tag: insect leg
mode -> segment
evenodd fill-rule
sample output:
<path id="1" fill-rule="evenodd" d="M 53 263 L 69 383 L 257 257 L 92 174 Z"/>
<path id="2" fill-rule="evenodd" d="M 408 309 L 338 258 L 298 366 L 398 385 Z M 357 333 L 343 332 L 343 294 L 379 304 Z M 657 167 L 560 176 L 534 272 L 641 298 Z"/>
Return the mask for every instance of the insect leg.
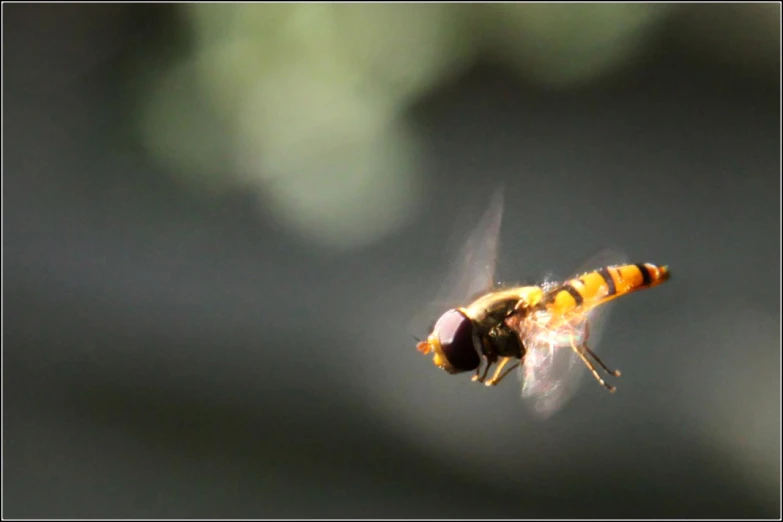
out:
<path id="1" fill-rule="evenodd" d="M 504 367 L 508 362 L 511 358 L 505 357 L 498 362 L 497 367 L 495 373 L 491 379 L 484 384 L 487 386 L 491 386 L 495 385 L 497 377 L 501 372 Z"/>
<path id="2" fill-rule="evenodd" d="M 488 386 L 495 386 L 512 371 L 520 365 L 519 361 L 508 368 L 501 374 L 500 373 L 505 365 L 511 358 L 504 358 L 502 362 L 500 363 L 496 372 L 492 379 L 485 384 Z"/>
<path id="3" fill-rule="evenodd" d="M 584 342 L 582 344 L 582 348 L 608 373 L 616 377 L 620 377 L 622 373 L 618 370 L 613 370 L 607 367 L 605 363 L 589 348 L 588 343 L 590 330 L 589 327 L 589 322 L 586 321 L 584 326 L 585 336 Z"/>
<path id="4" fill-rule="evenodd" d="M 485 383 L 486 386 L 495 386 L 500 379 L 499 377 L 502 371 L 505 366 L 511 359 L 510 357 L 505 357 L 500 360 L 497 366 L 496 370 L 493 376 L 490 380 Z"/>
<path id="5" fill-rule="evenodd" d="M 585 356 L 583 352 L 582 346 L 577 346 L 572 335 L 571 340 L 571 344 L 572 348 L 575 352 L 582 360 L 585 365 L 589 368 L 596 380 L 610 392 L 615 392 L 615 387 L 606 383 L 599 375 L 594 366 Z"/>
<path id="6" fill-rule="evenodd" d="M 476 382 L 477 381 L 481 383 L 485 381 L 492 363 L 489 360 L 485 359 L 486 362 L 483 373 L 480 377 L 479 374 L 480 366 L 477 368 L 476 373 L 472 378 L 472 381 Z"/>
<path id="7" fill-rule="evenodd" d="M 582 347 L 606 372 L 616 377 L 620 377 L 622 373 L 618 370 L 609 369 L 595 353 L 591 350 L 587 344 L 583 344 Z"/>

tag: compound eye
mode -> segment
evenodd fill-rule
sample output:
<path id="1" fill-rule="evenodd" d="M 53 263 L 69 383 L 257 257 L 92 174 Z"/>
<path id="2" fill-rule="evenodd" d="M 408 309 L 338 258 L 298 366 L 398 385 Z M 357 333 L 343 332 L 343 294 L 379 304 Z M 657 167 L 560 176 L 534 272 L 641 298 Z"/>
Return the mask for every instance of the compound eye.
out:
<path id="1" fill-rule="evenodd" d="M 475 370 L 480 364 L 480 360 L 474 344 L 473 329 L 473 322 L 457 310 L 450 310 L 441 316 L 435 326 L 443 354 L 451 367 L 451 373 L 455 373 Z"/>

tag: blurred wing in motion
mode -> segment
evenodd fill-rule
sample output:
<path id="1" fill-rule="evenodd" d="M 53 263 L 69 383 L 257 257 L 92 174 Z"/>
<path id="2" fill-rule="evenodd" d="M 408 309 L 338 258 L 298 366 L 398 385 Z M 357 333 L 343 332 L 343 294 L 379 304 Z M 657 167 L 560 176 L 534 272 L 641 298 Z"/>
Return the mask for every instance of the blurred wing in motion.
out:
<path id="1" fill-rule="evenodd" d="M 424 326 L 424 322 L 431 325 L 439 315 L 451 308 L 467 304 L 471 299 L 493 288 L 504 201 L 502 187 L 493 192 L 489 203 L 483 214 L 453 258 L 454 260 L 447 270 L 438 291 L 422 312 L 415 317 L 410 326 L 413 331 L 420 331 Z"/>
<path id="2" fill-rule="evenodd" d="M 521 382 L 521 396 L 540 417 L 548 417 L 555 413 L 574 395 L 586 373 L 590 371 L 577 354 L 572 345 L 579 346 L 584 343 L 595 353 L 613 305 L 612 301 L 598 305 L 603 295 L 599 295 L 584 299 L 583 304 L 565 315 L 557 315 L 545 310 L 534 312 L 518 323 L 513 323 L 524 342 L 527 350 L 523 363 L 519 366 L 518 375 Z M 605 250 L 583 263 L 575 272 L 574 277 L 608 266 L 627 263 L 627 257 L 619 251 Z M 557 292 L 560 286 L 555 284 L 550 291 Z M 600 375 L 603 369 L 594 364 Z"/>

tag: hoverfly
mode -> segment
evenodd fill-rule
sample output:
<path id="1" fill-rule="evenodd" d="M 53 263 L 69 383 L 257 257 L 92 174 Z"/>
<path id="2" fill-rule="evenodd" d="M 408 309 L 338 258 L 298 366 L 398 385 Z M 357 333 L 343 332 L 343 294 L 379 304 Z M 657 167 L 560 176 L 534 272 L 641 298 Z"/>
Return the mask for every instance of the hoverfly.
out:
<path id="1" fill-rule="evenodd" d="M 619 252 L 605 251 L 586 264 L 571 277 L 561 282 L 547 281 L 537 285 L 503 286 L 494 283 L 495 269 L 503 207 L 502 189 L 497 189 L 485 213 L 462 247 L 457 263 L 448 275 L 435 302 L 444 306 L 445 311 L 431 328 L 426 340 L 417 342 L 417 350 L 423 354 L 433 354 L 433 364 L 451 374 L 473 372 L 472 381 L 494 387 L 516 368 L 521 387 L 521 398 L 532 402 L 533 410 L 543 416 L 551 415 L 573 394 L 585 367 L 605 389 L 613 393 L 616 389 L 600 376 L 597 366 L 611 376 L 619 377 L 621 372 L 609 368 L 595 353 L 594 349 L 600 337 L 600 327 L 608 315 L 610 301 L 636 291 L 656 286 L 669 280 L 669 267 L 646 263 L 630 263 Z M 496 366 L 494 374 L 488 378 L 492 365 Z"/>

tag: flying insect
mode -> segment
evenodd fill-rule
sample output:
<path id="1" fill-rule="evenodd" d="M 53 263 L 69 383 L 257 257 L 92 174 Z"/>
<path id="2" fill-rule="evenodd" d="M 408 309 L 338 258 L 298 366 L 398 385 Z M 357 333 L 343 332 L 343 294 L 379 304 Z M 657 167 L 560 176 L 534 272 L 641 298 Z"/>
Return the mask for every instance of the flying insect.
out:
<path id="1" fill-rule="evenodd" d="M 611 302 L 620 297 L 665 283 L 670 277 L 668 266 L 645 262 L 631 263 L 618 251 L 604 251 L 566 280 L 527 285 L 501 285 L 494 282 L 503 205 L 503 190 L 497 190 L 484 214 L 464 244 L 436 302 L 443 304 L 445 311 L 433 325 L 426 339 L 418 342 L 417 348 L 423 355 L 432 354 L 434 365 L 451 374 L 473 372 L 472 381 L 494 387 L 516 368 L 521 387 L 521 398 L 532 402 L 533 410 L 546 417 L 558 410 L 574 392 L 585 367 L 607 391 L 614 392 L 616 388 L 604 380 L 598 369 L 613 377 L 620 377 L 620 371 L 608 367 L 596 354 L 594 349 L 600 338 L 601 327 L 608 317 Z M 489 373 L 493 365 L 496 369 L 490 378 Z"/>

